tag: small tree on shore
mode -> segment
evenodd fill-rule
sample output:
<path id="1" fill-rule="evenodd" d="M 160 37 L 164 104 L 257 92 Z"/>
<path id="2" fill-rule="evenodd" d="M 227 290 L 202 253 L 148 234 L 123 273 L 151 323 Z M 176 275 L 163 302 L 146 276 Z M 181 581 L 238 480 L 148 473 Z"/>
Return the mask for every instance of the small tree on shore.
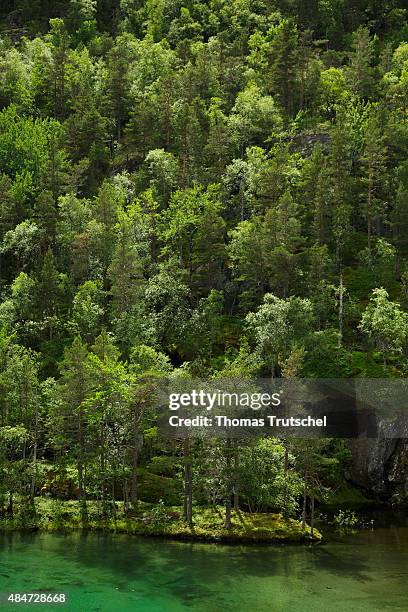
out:
<path id="1" fill-rule="evenodd" d="M 386 371 L 388 354 L 401 354 L 408 338 L 408 314 L 401 309 L 398 303 L 390 301 L 388 293 L 385 289 L 381 287 L 373 290 L 370 302 L 363 314 L 359 329 L 365 333 L 374 343 L 378 349 L 382 352 L 384 371 Z"/>

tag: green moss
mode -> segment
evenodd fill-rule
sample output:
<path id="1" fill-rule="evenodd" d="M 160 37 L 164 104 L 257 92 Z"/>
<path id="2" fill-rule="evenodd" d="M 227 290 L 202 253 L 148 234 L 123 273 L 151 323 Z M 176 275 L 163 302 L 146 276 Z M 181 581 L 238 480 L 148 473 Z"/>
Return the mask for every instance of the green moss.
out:
<path id="1" fill-rule="evenodd" d="M 143 468 L 138 468 L 138 486 L 140 493 L 141 500 L 146 502 L 157 503 L 161 500 L 170 505 L 175 505 L 180 500 L 181 494 L 181 483 L 177 479 L 162 476 L 151 472 Z"/>
<path id="2" fill-rule="evenodd" d="M 193 514 L 194 524 L 191 529 L 182 521 L 176 521 L 166 526 L 165 531 L 166 535 L 172 535 L 180 537 L 206 539 L 210 540 L 243 541 L 303 541 L 311 538 L 308 524 L 303 532 L 300 521 L 284 517 L 280 514 L 251 514 L 240 511 L 232 513 L 230 531 L 224 528 L 224 513 L 222 508 L 196 508 Z M 322 536 L 316 529 L 314 535 L 314 540 L 320 540 Z"/>
<path id="3" fill-rule="evenodd" d="M 309 525 L 303 530 L 300 522 L 294 519 L 285 518 L 280 514 L 252 514 L 232 511 L 231 529 L 224 529 L 224 509 L 220 507 L 210 508 L 195 507 L 193 514 L 193 526 L 189 527 L 183 519 L 181 506 L 159 507 L 159 514 L 156 506 L 140 502 L 130 515 L 124 515 L 123 504 L 117 502 L 114 516 L 102 516 L 96 502 L 89 502 L 87 506 L 87 520 L 85 525 L 81 518 L 78 502 L 74 501 L 64 502 L 41 498 L 37 498 L 35 503 L 36 509 L 36 519 L 25 525 L 16 519 L 12 520 L 0 519 L 0 530 L 31 529 L 38 529 L 46 531 L 66 531 L 80 529 L 99 530 L 137 535 L 158 536 L 179 539 L 203 540 L 210 541 L 285 542 L 320 541 L 322 537 L 316 528 L 312 539 Z"/>

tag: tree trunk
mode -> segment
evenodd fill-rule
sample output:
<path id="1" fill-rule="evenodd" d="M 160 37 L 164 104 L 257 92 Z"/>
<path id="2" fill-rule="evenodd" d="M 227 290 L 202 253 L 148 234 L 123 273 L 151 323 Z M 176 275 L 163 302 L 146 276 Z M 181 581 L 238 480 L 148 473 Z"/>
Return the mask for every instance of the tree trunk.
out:
<path id="1" fill-rule="evenodd" d="M 35 421 L 34 438 L 35 436 L 34 443 L 33 451 L 32 470 L 33 470 L 32 475 L 30 489 L 30 502 L 32 503 L 34 502 L 36 481 L 37 464 L 37 460 L 38 440 L 37 442 L 38 434 L 38 405 L 36 401 L 35 408 Z"/>
<path id="2" fill-rule="evenodd" d="M 9 492 L 9 501 L 7 510 L 8 514 L 10 514 L 11 518 L 13 516 L 14 508 L 13 497 L 13 493 L 11 492 Z"/>
<path id="3" fill-rule="evenodd" d="M 192 494 L 193 490 L 192 483 L 192 471 L 191 456 L 190 441 L 187 434 L 184 440 L 184 517 L 188 525 L 191 527 L 193 523 L 192 510 Z"/>
<path id="4" fill-rule="evenodd" d="M 239 457 L 237 445 L 235 445 L 234 454 L 234 475 L 233 498 L 234 511 L 239 511 L 239 492 L 238 494 L 239 486 L 238 477 L 239 461 Z"/>
<path id="5" fill-rule="evenodd" d="M 116 516 L 117 514 L 116 510 L 117 510 L 116 506 L 116 502 L 115 481 L 113 477 L 112 482 L 112 513 L 115 520 L 116 520 Z"/>
<path id="6" fill-rule="evenodd" d="M 138 418 L 138 410 L 134 409 L 133 415 L 132 430 L 133 443 L 132 452 L 132 464 L 131 487 L 131 500 L 132 504 L 136 504 L 138 497 L 138 488 L 137 469 L 138 461 L 139 441 Z"/>
<path id="7" fill-rule="evenodd" d="M 78 482 L 78 497 L 81 514 L 82 522 L 87 522 L 86 491 L 85 481 L 84 460 L 84 429 L 83 416 L 80 408 L 78 418 L 78 445 L 79 447 L 77 464 Z"/>
<path id="8" fill-rule="evenodd" d="M 80 458 L 77 465 L 78 479 L 78 497 L 80 509 L 81 519 L 83 524 L 86 524 L 88 518 L 86 496 L 85 480 L 84 471 L 84 466 L 81 458 Z"/>
<path id="9" fill-rule="evenodd" d="M 82 459 L 79 459 L 77 464 L 78 482 L 78 499 L 80 503 L 83 501 L 84 497 L 83 475 L 83 464 L 81 460 Z"/>
<path id="10" fill-rule="evenodd" d="M 339 296 L 339 329 L 338 344 L 338 348 L 341 348 L 342 344 L 343 332 L 343 281 L 342 274 L 340 274 Z"/>
<path id="11" fill-rule="evenodd" d="M 284 484 L 283 507 L 283 512 L 284 516 L 287 516 L 288 512 L 288 496 L 289 498 L 288 492 L 289 494 L 287 479 L 288 475 L 289 461 L 289 454 L 288 450 L 287 443 L 285 443 L 284 467 Z"/>
<path id="12" fill-rule="evenodd" d="M 128 482 L 127 478 L 125 478 L 123 484 L 123 490 L 124 508 L 124 512 L 127 513 L 129 509 L 129 491 Z"/>
<path id="13" fill-rule="evenodd" d="M 35 439 L 33 453 L 33 471 L 31 480 L 30 491 L 30 502 L 32 503 L 34 502 L 35 492 L 36 479 L 37 459 L 37 439 Z"/>
<path id="14" fill-rule="evenodd" d="M 341 263 L 341 249 L 340 240 L 338 237 L 336 240 L 336 257 L 335 255 L 336 263 L 336 268 L 339 269 L 340 269 Z"/>
<path id="15" fill-rule="evenodd" d="M 302 529 L 304 532 L 306 525 L 306 521 L 307 501 L 307 493 L 306 478 L 304 481 L 303 497 L 302 516 Z"/>
<path id="16" fill-rule="evenodd" d="M 134 446 L 132 452 L 132 465 L 131 488 L 131 500 L 132 504 L 137 503 L 137 473 L 138 453 L 138 449 L 136 445 L 136 440 L 134 440 Z"/>
<path id="17" fill-rule="evenodd" d="M 313 539 L 314 535 L 314 525 L 315 507 L 315 499 L 314 495 L 312 495 L 311 500 L 311 536 Z"/>
<path id="18" fill-rule="evenodd" d="M 367 243 L 370 265 L 371 267 L 371 249 L 372 227 L 372 216 L 373 210 L 372 212 L 373 202 L 373 188 L 374 190 L 373 181 L 374 181 L 373 176 L 373 171 L 371 167 L 369 171 L 368 184 L 368 190 L 367 213 Z"/>
<path id="19" fill-rule="evenodd" d="M 225 513 L 225 529 L 230 530 L 231 528 L 231 497 L 227 495 Z"/>
<path id="20" fill-rule="evenodd" d="M 225 529 L 231 529 L 231 498 L 232 492 L 231 461 L 231 450 L 232 452 L 231 444 L 231 440 L 227 438 L 226 449 L 226 487 L 225 510 Z"/>

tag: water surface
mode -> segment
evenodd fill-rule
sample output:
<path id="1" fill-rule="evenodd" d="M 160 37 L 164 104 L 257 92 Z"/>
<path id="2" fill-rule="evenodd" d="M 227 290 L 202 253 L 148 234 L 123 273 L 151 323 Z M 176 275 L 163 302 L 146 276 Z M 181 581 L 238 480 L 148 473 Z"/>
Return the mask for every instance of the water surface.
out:
<path id="1" fill-rule="evenodd" d="M 345 537 L 323 545 L 247 546 L 188 543 L 131 537 L 119 535 L 0 534 L 0 592 L 19 591 L 67 592 L 69 599 L 67 606 L 37 605 L 34 609 L 63 610 L 83 612 L 102 611 L 174 612 L 183 611 L 199 612 L 234 611 L 343 612 L 408 611 L 408 527 L 389 527 Z M 31 605 L 3 605 L 4 610 L 33 609 Z"/>

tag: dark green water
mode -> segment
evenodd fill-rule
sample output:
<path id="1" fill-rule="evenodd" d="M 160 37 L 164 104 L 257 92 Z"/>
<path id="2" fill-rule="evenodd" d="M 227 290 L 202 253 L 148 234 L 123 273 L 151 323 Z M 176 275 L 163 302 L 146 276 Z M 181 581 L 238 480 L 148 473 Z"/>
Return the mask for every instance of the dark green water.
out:
<path id="1" fill-rule="evenodd" d="M 365 532 L 323 545 L 313 546 L 231 546 L 197 543 L 193 544 L 122 536 L 33 534 L 0 534 L 0 592 L 23 591 L 68 592 L 69 602 L 66 606 L 44 605 L 2 605 L 5 610 L 28 609 L 69 610 L 81 612 L 102 611 L 174 612 L 179 611 L 233 611 L 343 612 L 408 611 L 408 527 L 389 527 Z"/>

